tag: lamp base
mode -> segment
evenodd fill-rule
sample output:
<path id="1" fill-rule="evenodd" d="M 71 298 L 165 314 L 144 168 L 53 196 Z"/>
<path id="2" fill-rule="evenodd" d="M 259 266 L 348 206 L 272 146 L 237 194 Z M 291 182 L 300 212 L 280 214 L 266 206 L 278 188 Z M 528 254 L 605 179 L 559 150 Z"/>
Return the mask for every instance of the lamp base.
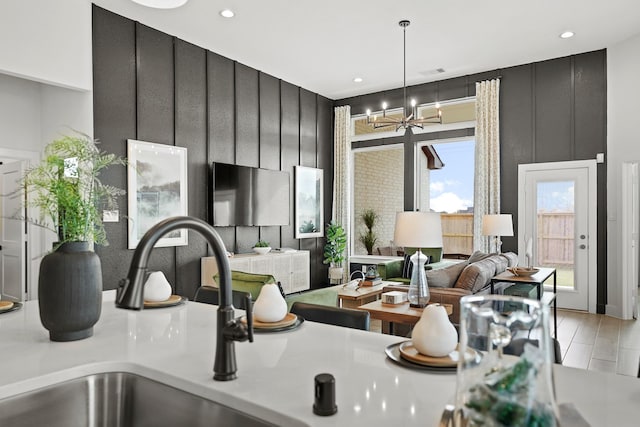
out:
<path id="1" fill-rule="evenodd" d="M 426 256 L 423 255 L 419 248 L 414 255 L 410 259 L 413 264 L 413 268 L 412 275 L 408 292 L 408 299 L 410 303 L 410 307 L 419 308 L 424 308 L 428 303 L 430 297 L 424 267 L 427 260 Z"/>

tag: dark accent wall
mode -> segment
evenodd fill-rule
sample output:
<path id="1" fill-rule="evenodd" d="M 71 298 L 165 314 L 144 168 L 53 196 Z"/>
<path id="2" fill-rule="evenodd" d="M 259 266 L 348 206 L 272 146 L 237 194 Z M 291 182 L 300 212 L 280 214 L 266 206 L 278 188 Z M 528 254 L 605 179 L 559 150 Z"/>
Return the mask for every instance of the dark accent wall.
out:
<path id="1" fill-rule="evenodd" d="M 291 225 L 267 227 L 216 227 L 229 251 L 247 252 L 259 238 L 267 239 L 274 247 L 284 246 L 309 250 L 311 258 L 310 270 L 312 287 L 319 287 L 327 282 L 327 268 L 322 263 L 323 238 L 295 240 L 293 226 L 294 164 L 324 169 L 324 201 L 326 222 L 330 219 L 332 198 L 333 166 L 333 101 L 219 55 L 93 5 L 93 24 L 94 135 L 102 142 L 101 149 L 126 157 L 127 138 L 188 148 L 189 215 L 207 220 L 209 216 L 210 163 L 216 161 L 288 171 L 291 178 Z M 200 282 L 200 258 L 209 254 L 207 243 L 200 235 L 190 231 L 188 246 L 153 249 L 149 268 L 163 271 L 178 293 L 191 298 Z M 105 224 L 110 246 L 97 249 L 103 264 L 104 289 L 115 289 L 120 279 L 126 276 L 133 251 L 127 249 L 126 199 L 120 202 L 121 222 Z M 127 178 L 124 168 L 112 168 L 103 175 L 104 182 L 126 188 Z"/>
<path id="2" fill-rule="evenodd" d="M 606 50 L 600 50 L 572 56 L 485 72 L 442 81 L 408 87 L 408 97 L 415 97 L 422 103 L 475 96 L 475 82 L 501 76 L 500 103 L 501 169 L 501 212 L 513 213 L 514 227 L 517 231 L 518 217 L 518 164 L 594 159 L 597 153 L 606 153 Z M 607 241 L 606 236 L 606 164 L 597 164 L 597 219 L 598 245 L 597 312 L 604 313 L 606 298 Z M 377 108 L 384 98 L 392 108 L 402 106 L 402 88 L 359 96 L 336 101 L 335 105 L 351 105 L 351 115 L 362 114 L 369 108 Z M 367 146 L 405 142 L 406 161 L 413 163 L 412 145 L 406 137 L 395 137 L 379 141 L 362 141 L 353 146 Z M 448 132 L 423 135 L 411 135 L 412 141 L 463 136 Z M 503 237 L 503 251 L 517 251 L 517 237 Z M 405 169 L 405 191 L 413 189 L 413 172 Z M 405 208 L 412 209 L 412 194 L 405 194 Z M 473 129 L 456 131 L 463 134 L 473 135 Z"/>

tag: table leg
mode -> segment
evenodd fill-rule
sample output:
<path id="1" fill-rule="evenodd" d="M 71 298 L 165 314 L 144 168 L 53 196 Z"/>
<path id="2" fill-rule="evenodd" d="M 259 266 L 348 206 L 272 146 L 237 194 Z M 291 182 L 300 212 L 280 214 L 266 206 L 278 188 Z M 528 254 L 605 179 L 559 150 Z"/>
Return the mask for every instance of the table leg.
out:
<path id="1" fill-rule="evenodd" d="M 393 322 L 389 322 L 389 333 L 390 335 L 394 335 L 394 324 Z"/>

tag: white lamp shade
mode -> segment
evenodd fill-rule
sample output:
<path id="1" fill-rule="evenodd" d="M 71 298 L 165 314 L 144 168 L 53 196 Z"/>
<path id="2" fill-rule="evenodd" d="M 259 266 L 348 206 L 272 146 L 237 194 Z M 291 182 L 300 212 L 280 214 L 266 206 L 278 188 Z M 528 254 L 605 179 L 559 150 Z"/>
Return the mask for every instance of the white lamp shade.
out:
<path id="1" fill-rule="evenodd" d="M 513 236 L 512 214 L 493 214 L 491 215 L 484 215 L 482 222 L 482 234 L 488 236 Z"/>
<path id="2" fill-rule="evenodd" d="M 416 248 L 437 248 L 443 246 L 441 217 L 440 213 L 430 212 L 416 212 L 410 211 L 408 212 L 398 212 L 396 216 L 394 239 L 394 244 L 400 246 Z"/>
<path id="3" fill-rule="evenodd" d="M 185 4 L 189 0 L 131 0 L 134 2 L 148 7 L 162 9 L 170 9 L 177 8 Z"/>

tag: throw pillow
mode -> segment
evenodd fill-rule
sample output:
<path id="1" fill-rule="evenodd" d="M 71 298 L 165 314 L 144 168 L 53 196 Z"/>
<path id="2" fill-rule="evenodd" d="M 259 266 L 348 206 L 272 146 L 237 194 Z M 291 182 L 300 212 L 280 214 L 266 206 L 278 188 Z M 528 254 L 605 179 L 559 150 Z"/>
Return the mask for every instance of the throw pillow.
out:
<path id="1" fill-rule="evenodd" d="M 491 255 L 480 251 L 474 251 L 468 260 L 469 264 L 482 260 Z"/>
<path id="2" fill-rule="evenodd" d="M 427 281 L 428 287 L 452 288 L 461 273 L 468 264 L 467 261 L 463 261 L 442 269 L 430 270 L 426 272 Z"/>
<path id="3" fill-rule="evenodd" d="M 507 259 L 508 263 L 508 267 L 514 267 L 518 265 L 518 255 L 512 252 L 505 252 L 507 253 L 503 253 L 500 255 L 504 257 Z"/>
<path id="4" fill-rule="evenodd" d="M 456 282 L 454 287 L 468 290 L 474 293 L 480 290 L 488 284 L 490 280 L 495 274 L 496 265 L 491 259 L 485 259 L 468 265 L 463 271 Z"/>

